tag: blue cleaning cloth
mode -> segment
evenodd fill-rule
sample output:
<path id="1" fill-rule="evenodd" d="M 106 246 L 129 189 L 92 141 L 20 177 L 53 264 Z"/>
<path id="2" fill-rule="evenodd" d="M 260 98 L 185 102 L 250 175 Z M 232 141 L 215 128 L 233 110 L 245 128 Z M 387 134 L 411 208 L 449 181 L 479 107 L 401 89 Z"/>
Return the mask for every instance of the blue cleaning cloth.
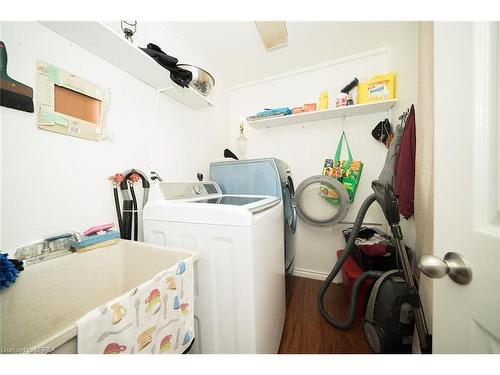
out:
<path id="1" fill-rule="evenodd" d="M 0 290 L 8 287 L 13 284 L 16 280 L 18 276 L 19 272 L 14 265 L 8 258 L 7 254 L 0 254 Z"/>
<path id="2" fill-rule="evenodd" d="M 96 244 L 102 242 L 114 239 L 120 237 L 120 232 L 113 230 L 109 230 L 102 234 L 96 234 L 88 236 L 83 236 L 82 240 L 77 242 L 73 239 L 70 240 L 70 247 L 77 249 Z"/>

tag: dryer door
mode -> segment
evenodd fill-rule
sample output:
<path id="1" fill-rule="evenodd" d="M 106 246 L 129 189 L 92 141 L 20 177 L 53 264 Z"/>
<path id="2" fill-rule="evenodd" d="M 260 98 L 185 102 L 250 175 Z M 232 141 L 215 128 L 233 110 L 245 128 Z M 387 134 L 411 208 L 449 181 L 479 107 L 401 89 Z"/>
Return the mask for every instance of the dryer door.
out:
<path id="1" fill-rule="evenodd" d="M 282 180 L 282 189 L 284 213 L 285 223 L 284 221 L 285 243 L 285 270 L 287 274 L 291 273 L 293 270 L 293 263 L 295 252 L 294 239 L 297 223 L 297 214 L 295 204 L 294 202 L 295 190 L 292 178 L 289 175 L 286 180 Z"/>
<path id="2" fill-rule="evenodd" d="M 286 223 L 290 229 L 291 233 L 295 233 L 297 224 L 297 213 L 294 200 L 295 200 L 295 191 L 294 184 L 292 178 L 288 175 L 285 185 L 283 193 L 283 199 L 284 211 Z"/>
<path id="3" fill-rule="evenodd" d="M 307 178 L 298 186 L 295 198 L 295 203 L 298 215 L 304 222 L 310 225 L 324 227 L 336 224 L 343 220 L 347 213 L 350 205 L 350 201 L 348 193 L 344 186 L 336 179 L 330 176 L 317 175 Z"/>

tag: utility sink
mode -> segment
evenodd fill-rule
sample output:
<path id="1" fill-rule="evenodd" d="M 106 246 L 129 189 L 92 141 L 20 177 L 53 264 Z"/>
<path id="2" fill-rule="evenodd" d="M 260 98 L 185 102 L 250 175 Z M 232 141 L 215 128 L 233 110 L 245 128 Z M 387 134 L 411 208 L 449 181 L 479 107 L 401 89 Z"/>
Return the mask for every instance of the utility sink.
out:
<path id="1" fill-rule="evenodd" d="M 155 276 L 159 272 L 169 268 L 182 259 L 195 254 L 190 252 L 177 250 L 146 243 L 121 240 L 115 245 L 81 253 L 75 253 L 48 261 L 27 266 L 12 286 L 0 293 L 0 353 L 42 353 L 46 352 L 67 353 L 77 353 L 76 339 L 77 331 L 75 322 L 86 313 L 124 293 Z"/>

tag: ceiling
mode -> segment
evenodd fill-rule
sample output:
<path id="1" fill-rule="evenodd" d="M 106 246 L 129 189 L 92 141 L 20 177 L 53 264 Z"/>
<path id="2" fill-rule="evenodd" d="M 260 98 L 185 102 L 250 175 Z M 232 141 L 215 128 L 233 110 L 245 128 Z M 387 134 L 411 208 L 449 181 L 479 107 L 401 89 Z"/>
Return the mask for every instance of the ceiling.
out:
<path id="1" fill-rule="evenodd" d="M 288 46 L 269 52 L 265 50 L 254 22 L 168 22 L 169 27 L 191 48 L 207 60 L 217 79 L 222 80 L 227 87 L 233 87 L 282 73 L 306 67 L 342 57 L 382 47 L 390 47 L 397 39 L 401 32 L 413 22 L 315 22 L 287 21 L 288 39 Z"/>

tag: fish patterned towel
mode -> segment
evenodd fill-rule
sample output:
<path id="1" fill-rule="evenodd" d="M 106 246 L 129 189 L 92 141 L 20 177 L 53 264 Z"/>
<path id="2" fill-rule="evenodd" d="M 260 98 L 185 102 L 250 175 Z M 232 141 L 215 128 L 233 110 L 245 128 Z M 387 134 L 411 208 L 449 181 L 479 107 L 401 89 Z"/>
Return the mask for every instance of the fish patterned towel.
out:
<path id="1" fill-rule="evenodd" d="M 169 269 L 159 273 L 152 279 L 111 301 L 91 311 L 77 321 L 78 332 L 77 341 L 79 354 L 158 354 L 174 354 L 183 353 L 189 346 L 194 338 L 194 320 L 193 261 L 192 257 L 188 257 Z"/>

